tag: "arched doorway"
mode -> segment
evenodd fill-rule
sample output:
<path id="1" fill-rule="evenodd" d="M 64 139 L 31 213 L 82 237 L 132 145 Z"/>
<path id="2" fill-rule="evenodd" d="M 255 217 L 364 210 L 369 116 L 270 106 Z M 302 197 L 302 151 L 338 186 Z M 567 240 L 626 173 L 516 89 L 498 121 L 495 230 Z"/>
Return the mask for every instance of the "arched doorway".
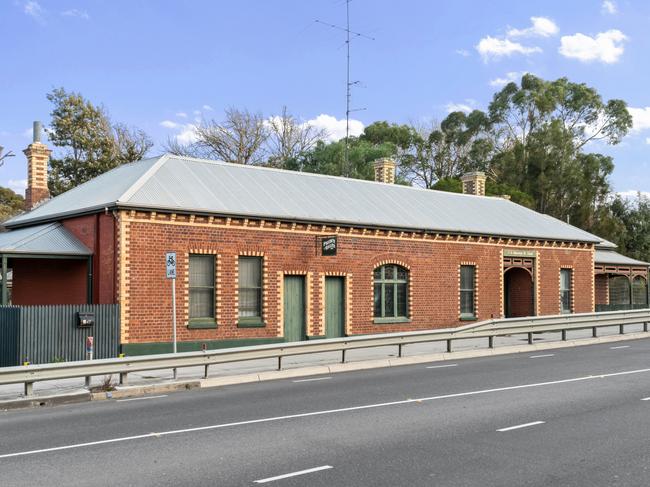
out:
<path id="1" fill-rule="evenodd" d="M 504 309 L 506 317 L 522 317 L 535 315 L 534 308 L 534 288 L 532 274 L 528 269 L 519 267 L 513 267 L 508 269 L 504 273 Z"/>

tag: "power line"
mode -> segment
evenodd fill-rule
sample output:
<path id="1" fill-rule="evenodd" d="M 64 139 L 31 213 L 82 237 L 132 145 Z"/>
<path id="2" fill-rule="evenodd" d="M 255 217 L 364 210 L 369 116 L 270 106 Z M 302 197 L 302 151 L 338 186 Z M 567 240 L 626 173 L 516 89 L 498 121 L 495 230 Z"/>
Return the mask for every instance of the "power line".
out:
<path id="1" fill-rule="evenodd" d="M 346 122 L 345 150 L 344 155 L 344 162 L 343 175 L 347 177 L 351 176 L 351 170 L 349 162 L 349 131 L 350 113 L 364 110 L 367 108 L 351 108 L 351 104 L 352 94 L 351 90 L 353 86 L 357 85 L 360 81 L 350 81 L 350 66 L 351 62 L 350 49 L 351 34 L 356 38 L 363 38 L 374 41 L 375 38 L 362 33 L 350 30 L 350 10 L 349 8 L 351 0 L 346 0 L 346 26 L 344 27 L 319 20 L 316 20 L 315 22 L 331 28 L 343 31 L 346 33 Z"/>

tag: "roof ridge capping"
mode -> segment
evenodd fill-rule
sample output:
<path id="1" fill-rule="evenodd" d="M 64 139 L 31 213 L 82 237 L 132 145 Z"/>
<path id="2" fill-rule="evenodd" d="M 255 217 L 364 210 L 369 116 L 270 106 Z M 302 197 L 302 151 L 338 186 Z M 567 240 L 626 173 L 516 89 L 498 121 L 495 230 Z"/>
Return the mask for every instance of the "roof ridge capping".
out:
<path id="1" fill-rule="evenodd" d="M 169 160 L 172 155 L 168 153 L 158 156 L 158 160 L 146 171 L 121 195 L 117 198 L 116 203 L 127 202 L 138 190 L 142 188 L 151 177 Z M 154 158 L 150 158 L 146 160 L 156 159 Z M 138 163 L 145 160 L 137 161 Z"/>

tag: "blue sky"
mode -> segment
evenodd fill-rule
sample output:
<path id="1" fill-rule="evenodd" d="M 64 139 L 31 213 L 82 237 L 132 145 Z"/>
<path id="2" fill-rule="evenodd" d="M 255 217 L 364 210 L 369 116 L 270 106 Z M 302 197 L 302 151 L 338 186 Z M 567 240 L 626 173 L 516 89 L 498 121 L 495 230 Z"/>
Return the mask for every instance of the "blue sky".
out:
<path id="1" fill-rule="evenodd" d="M 153 152 L 160 152 L 167 137 L 187 138 L 196 119 L 219 119 L 225 107 L 247 108 L 269 116 L 279 112 L 284 104 L 298 118 L 325 127 L 333 134 L 342 134 L 345 105 L 345 50 L 343 33 L 315 22 L 345 23 L 345 0 L 134 1 L 26 0 L 0 0 L 0 144 L 18 155 L 0 167 L 0 184 L 22 191 L 26 173 L 25 161 L 21 151 L 31 140 L 30 129 L 32 120 L 48 121 L 51 108 L 44 95 L 56 86 L 77 92 L 108 109 L 113 120 L 142 128 L 157 142 Z M 632 109 L 636 128 L 615 148 L 592 143 L 590 150 L 614 155 L 616 168 L 611 182 L 617 191 L 650 191 L 650 2 L 645 0 L 479 1 L 353 0 L 350 6 L 352 28 L 376 39 L 355 39 L 352 44 L 352 79 L 361 81 L 354 91 L 353 106 L 367 108 L 354 114 L 356 130 L 379 119 L 398 122 L 442 120 L 449 109 L 485 108 L 500 84 L 526 71 L 550 80 L 563 76 L 595 87 L 606 98 L 623 98 Z"/>

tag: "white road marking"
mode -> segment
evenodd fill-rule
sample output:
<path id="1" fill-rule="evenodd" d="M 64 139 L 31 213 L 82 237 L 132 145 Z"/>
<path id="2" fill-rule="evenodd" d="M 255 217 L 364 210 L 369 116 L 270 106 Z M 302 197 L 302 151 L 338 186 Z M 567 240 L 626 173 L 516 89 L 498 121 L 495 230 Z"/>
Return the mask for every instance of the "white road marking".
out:
<path id="1" fill-rule="evenodd" d="M 553 357 L 556 354 L 544 354 L 540 355 L 535 355 L 528 357 L 532 359 L 537 358 Z"/>
<path id="2" fill-rule="evenodd" d="M 628 348 L 631 346 L 629 345 L 625 345 L 621 346 L 617 346 L 611 347 L 609 348 L 613 350 L 617 349 L 621 349 Z"/>
<path id="3" fill-rule="evenodd" d="M 307 379 L 293 380 L 294 383 L 307 382 L 315 381 L 328 380 L 332 378 L 333 377 L 323 377 L 319 378 L 313 378 Z"/>
<path id="4" fill-rule="evenodd" d="M 254 483 L 262 484 L 288 478 L 307 474 L 325 470 L 332 469 L 333 467 L 328 465 L 324 465 L 324 466 L 308 469 L 286 474 L 254 481 Z"/>
<path id="5" fill-rule="evenodd" d="M 137 435 L 90 442 L 73 444 L 49 448 L 4 454 L 0 454 L 0 459 L 73 449 L 84 448 L 90 446 L 122 442 L 148 438 L 156 438 L 187 433 L 213 430 L 248 425 L 281 421 L 293 419 L 336 414 L 347 412 L 365 410 L 416 403 L 417 404 L 437 400 L 472 396 L 493 393 L 540 387 L 578 382 L 644 373 L 650 373 L 650 368 L 588 376 L 551 381 L 525 384 L 457 393 L 371 404 L 334 409 L 292 414 L 282 416 L 270 417 L 182 429 Z"/>
<path id="6" fill-rule="evenodd" d="M 430 366 L 425 367 L 428 369 L 445 368 L 450 367 L 454 367 L 458 365 L 459 364 L 446 364 L 442 365 L 438 365 Z"/>
<path id="7" fill-rule="evenodd" d="M 645 398 L 640 399 L 643 401 L 650 401 L 650 397 L 647 397 Z"/>
<path id="8" fill-rule="evenodd" d="M 495 430 L 498 432 L 505 432 L 519 429 L 537 425 L 546 423 L 543 421 L 534 421 L 536 422 L 532 422 L 513 426 L 499 429 Z"/>
<path id="9" fill-rule="evenodd" d="M 166 395 L 157 395 L 155 396 L 150 396 L 131 398 L 124 399 L 120 399 L 114 400 L 117 402 L 126 402 L 131 401 L 144 400 L 160 398 L 169 397 Z"/>

